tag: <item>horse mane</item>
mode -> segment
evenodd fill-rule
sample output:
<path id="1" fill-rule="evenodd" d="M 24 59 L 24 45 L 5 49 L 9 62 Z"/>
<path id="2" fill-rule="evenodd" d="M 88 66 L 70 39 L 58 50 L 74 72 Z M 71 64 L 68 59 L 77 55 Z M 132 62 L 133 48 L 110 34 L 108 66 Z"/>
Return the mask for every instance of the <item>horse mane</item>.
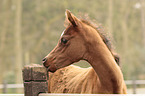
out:
<path id="1" fill-rule="evenodd" d="M 118 54 L 113 51 L 114 49 L 114 48 L 109 37 L 110 36 L 107 36 L 105 32 L 106 32 L 104 27 L 101 25 L 97 25 L 89 20 L 89 21 L 85 19 L 81 19 L 81 23 L 82 22 L 90 26 L 96 30 L 99 34 L 103 41 L 106 45 L 107 47 L 110 51 L 118 65 L 120 66 L 120 58 Z"/>
<path id="2" fill-rule="evenodd" d="M 97 25 L 94 23 L 88 20 L 82 19 L 81 18 L 81 22 L 82 22 L 90 26 L 96 30 L 99 34 L 101 38 L 102 38 L 104 43 L 106 44 L 108 49 L 111 51 L 113 48 L 111 41 L 109 37 L 110 36 L 107 36 L 105 32 L 104 33 L 105 29 L 102 25 Z"/>

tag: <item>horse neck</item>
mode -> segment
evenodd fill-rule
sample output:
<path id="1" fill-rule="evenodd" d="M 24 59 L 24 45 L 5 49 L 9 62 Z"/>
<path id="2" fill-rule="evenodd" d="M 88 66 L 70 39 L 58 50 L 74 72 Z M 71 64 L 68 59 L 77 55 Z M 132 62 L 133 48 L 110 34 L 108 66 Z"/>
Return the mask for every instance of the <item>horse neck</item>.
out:
<path id="1" fill-rule="evenodd" d="M 114 93 L 118 93 L 118 91 L 122 90 L 117 88 L 121 88 L 118 86 L 122 86 L 123 76 L 120 69 L 117 65 L 111 53 L 105 44 L 100 36 L 96 31 L 95 34 L 92 34 L 93 32 L 92 33 L 91 31 L 91 35 L 87 34 L 86 35 L 90 36 L 92 35 L 93 37 L 89 39 L 90 38 L 85 39 L 89 42 L 86 44 L 88 51 L 86 53 L 88 54 L 84 56 L 87 58 L 85 58 L 91 65 L 97 74 L 99 78 L 101 84 L 101 88 L 102 87 L 106 89 L 113 90 Z M 92 31 L 94 31 L 93 29 Z M 94 37 L 96 38 L 93 38 Z"/>

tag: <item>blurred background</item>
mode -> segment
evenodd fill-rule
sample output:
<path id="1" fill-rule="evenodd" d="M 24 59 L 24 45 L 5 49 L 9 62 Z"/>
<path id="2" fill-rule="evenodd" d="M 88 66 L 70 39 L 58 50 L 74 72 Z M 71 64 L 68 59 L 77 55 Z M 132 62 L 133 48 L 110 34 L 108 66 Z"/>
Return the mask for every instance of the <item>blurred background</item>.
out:
<path id="1" fill-rule="evenodd" d="M 23 83 L 22 76 L 22 68 L 26 65 L 33 63 L 42 64 L 42 59 L 55 47 L 62 32 L 65 28 L 64 26 L 65 16 L 65 10 L 68 9 L 75 15 L 78 17 L 85 16 L 89 17 L 91 21 L 96 21 L 93 22 L 105 27 L 105 32 L 109 33 L 114 46 L 114 50 L 119 54 L 120 58 L 121 67 L 124 75 L 125 80 L 140 80 L 140 84 L 134 86 L 134 88 L 145 88 L 145 81 L 144 83 L 145 77 L 145 0 L 60 0 L 0 0 L 0 93 L 23 93 L 23 85 L 20 85 Z M 76 64 L 82 67 L 87 67 L 90 65 L 83 61 Z M 132 88 L 132 85 L 128 85 L 128 89 Z M 132 84 L 131 81 L 127 83 Z M 11 86 L 7 87 L 9 83 Z M 137 93 L 141 93 L 138 90 Z M 11 85 L 13 84 L 18 84 L 16 85 Z"/>

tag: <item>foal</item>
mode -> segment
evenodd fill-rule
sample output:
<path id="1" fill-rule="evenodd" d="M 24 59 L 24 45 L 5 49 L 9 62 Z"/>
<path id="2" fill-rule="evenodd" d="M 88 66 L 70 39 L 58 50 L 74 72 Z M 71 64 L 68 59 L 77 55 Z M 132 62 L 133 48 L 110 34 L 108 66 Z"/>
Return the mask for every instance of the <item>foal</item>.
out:
<path id="1" fill-rule="evenodd" d="M 116 93 L 121 94 L 126 93 L 126 86 L 124 82 L 123 75 L 118 65 L 117 65 L 111 52 L 104 42 L 101 36 L 95 28 L 88 24 L 84 22 L 83 22 L 77 18 L 71 13 L 67 10 L 66 12 L 66 16 L 69 22 L 68 26 L 64 31 L 56 47 L 47 55 L 43 61 L 44 66 L 51 72 L 56 72 L 50 76 L 49 83 L 49 87 L 50 87 L 49 91 L 52 93 L 104 93 L 104 94 L 108 93 L 113 94 L 111 93 Z M 65 67 L 79 61 L 80 60 L 85 60 L 90 63 L 90 65 L 93 67 L 89 68 L 82 68 L 74 66 Z M 57 71 L 55 71 L 59 69 L 61 70 Z M 61 73 L 62 75 L 59 74 Z"/>

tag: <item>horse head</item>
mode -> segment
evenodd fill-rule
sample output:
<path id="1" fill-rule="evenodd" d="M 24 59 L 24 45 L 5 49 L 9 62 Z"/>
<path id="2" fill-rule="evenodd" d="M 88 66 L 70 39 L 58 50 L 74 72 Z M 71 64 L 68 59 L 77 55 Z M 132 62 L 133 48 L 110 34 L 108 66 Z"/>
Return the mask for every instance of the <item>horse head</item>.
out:
<path id="1" fill-rule="evenodd" d="M 68 27 L 64 30 L 58 43 L 56 47 L 43 59 L 43 63 L 45 67 L 47 67 L 49 71 L 54 72 L 58 69 L 62 68 L 71 64 L 80 60 L 84 59 L 84 57 L 86 53 L 85 42 L 83 38 L 81 33 L 82 31 L 82 25 L 83 25 L 81 21 L 73 15 L 70 11 L 66 10 L 66 19 L 67 19 L 69 23 Z"/>

